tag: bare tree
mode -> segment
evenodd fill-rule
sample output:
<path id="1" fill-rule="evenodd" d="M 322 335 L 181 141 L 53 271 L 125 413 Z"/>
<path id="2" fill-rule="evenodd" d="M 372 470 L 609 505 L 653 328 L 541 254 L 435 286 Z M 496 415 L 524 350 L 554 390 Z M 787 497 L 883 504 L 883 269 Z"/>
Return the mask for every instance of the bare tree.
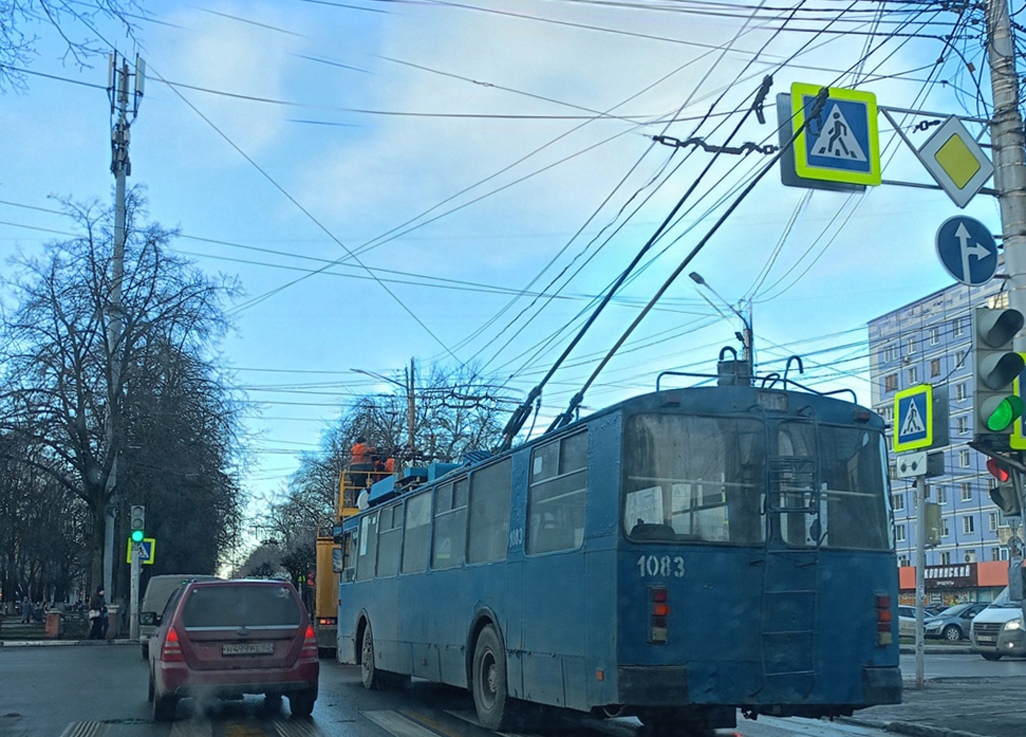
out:
<path id="1" fill-rule="evenodd" d="M 126 433 L 142 431 L 131 419 L 164 403 L 165 417 L 175 381 L 168 379 L 174 372 L 190 374 L 190 391 L 210 387 L 200 355 L 212 348 L 227 327 L 221 303 L 233 293 L 234 283 L 207 277 L 182 258 L 170 254 L 166 247 L 174 233 L 154 224 L 142 226 L 141 199 L 135 191 L 129 197 L 120 317 L 123 330 L 115 341 L 109 330 L 113 212 L 96 208 L 67 206 L 78 222 L 83 235 L 73 240 L 49 244 L 42 259 L 19 259 L 15 277 L 7 284 L 16 296 L 17 306 L 4 317 L 0 385 L 7 389 L 0 396 L 0 430 L 46 451 L 19 459 L 86 503 L 91 519 L 90 566 L 92 582 L 100 579 L 103 568 L 105 511 L 123 500 L 124 484 L 107 488 L 115 457 L 135 445 Z M 212 454 L 219 460 L 203 468 L 208 483 L 220 483 L 224 494 L 238 494 L 233 484 L 224 482 L 230 436 L 215 435 L 221 446 Z M 104 426 L 113 415 L 117 432 L 110 440 Z M 214 397 L 211 415 L 227 407 Z M 184 413 L 187 405 L 179 401 L 172 411 Z M 220 418 L 230 426 L 230 414 Z"/>
<path id="2" fill-rule="evenodd" d="M 136 28 L 131 21 L 133 13 L 141 11 L 136 0 L 0 0 L 0 92 L 12 89 L 26 89 L 26 70 L 42 38 L 36 32 L 55 32 L 64 42 L 64 59 L 72 58 L 78 66 L 86 66 L 89 57 L 109 53 L 112 44 L 99 34 L 98 25 L 101 20 L 116 21 L 130 37 Z"/>

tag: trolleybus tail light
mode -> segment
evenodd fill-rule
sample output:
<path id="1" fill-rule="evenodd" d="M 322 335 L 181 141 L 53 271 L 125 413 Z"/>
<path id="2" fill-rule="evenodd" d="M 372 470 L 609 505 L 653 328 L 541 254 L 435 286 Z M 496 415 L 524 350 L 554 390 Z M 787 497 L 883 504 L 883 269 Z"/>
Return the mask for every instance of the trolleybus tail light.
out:
<path id="1" fill-rule="evenodd" d="M 893 640 L 893 635 L 892 631 L 893 623 L 893 619 L 891 607 L 891 598 L 887 595 L 883 595 L 877 594 L 875 599 L 877 614 L 877 644 L 880 646 L 886 646 L 892 644 Z"/>
<path id="2" fill-rule="evenodd" d="M 666 643 L 668 640 L 667 621 L 670 609 L 668 602 L 668 589 L 664 587 L 650 588 L 650 630 L 649 641 L 653 643 Z"/>

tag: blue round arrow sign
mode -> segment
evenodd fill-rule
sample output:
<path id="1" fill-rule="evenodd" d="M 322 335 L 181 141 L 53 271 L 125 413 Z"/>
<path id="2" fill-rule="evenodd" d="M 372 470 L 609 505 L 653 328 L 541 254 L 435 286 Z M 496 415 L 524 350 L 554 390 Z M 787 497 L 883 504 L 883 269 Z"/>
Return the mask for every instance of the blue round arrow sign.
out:
<path id="1" fill-rule="evenodd" d="M 980 221 L 964 216 L 954 216 L 943 222 L 936 234 L 936 248 L 942 264 L 948 273 L 959 282 L 972 286 L 978 286 L 986 283 L 995 275 L 998 263 L 998 249 L 994 238 L 988 229 Z"/>

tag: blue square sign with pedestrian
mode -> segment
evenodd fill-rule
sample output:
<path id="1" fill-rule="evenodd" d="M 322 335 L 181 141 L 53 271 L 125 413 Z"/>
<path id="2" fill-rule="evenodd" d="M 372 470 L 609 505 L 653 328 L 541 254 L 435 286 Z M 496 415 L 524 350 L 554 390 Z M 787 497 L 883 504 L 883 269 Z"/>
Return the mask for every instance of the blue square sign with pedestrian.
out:
<path id="1" fill-rule="evenodd" d="M 816 101 L 821 88 L 815 85 L 796 83 L 792 87 L 793 129 L 800 132 L 795 142 L 795 171 L 801 177 L 854 184 L 879 185 L 881 180 L 876 101 L 872 93 L 830 87 L 825 103 L 817 114 Z"/>

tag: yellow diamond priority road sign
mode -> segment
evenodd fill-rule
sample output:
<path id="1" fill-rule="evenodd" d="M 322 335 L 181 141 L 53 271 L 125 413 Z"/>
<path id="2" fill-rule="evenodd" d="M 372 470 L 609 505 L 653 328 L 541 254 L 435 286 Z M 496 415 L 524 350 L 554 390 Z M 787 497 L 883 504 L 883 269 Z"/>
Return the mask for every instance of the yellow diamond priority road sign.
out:
<path id="1" fill-rule="evenodd" d="M 994 167 L 984 152 L 956 117 L 949 117 L 917 152 L 918 157 L 935 180 L 959 208 L 964 208 L 992 175 Z"/>

